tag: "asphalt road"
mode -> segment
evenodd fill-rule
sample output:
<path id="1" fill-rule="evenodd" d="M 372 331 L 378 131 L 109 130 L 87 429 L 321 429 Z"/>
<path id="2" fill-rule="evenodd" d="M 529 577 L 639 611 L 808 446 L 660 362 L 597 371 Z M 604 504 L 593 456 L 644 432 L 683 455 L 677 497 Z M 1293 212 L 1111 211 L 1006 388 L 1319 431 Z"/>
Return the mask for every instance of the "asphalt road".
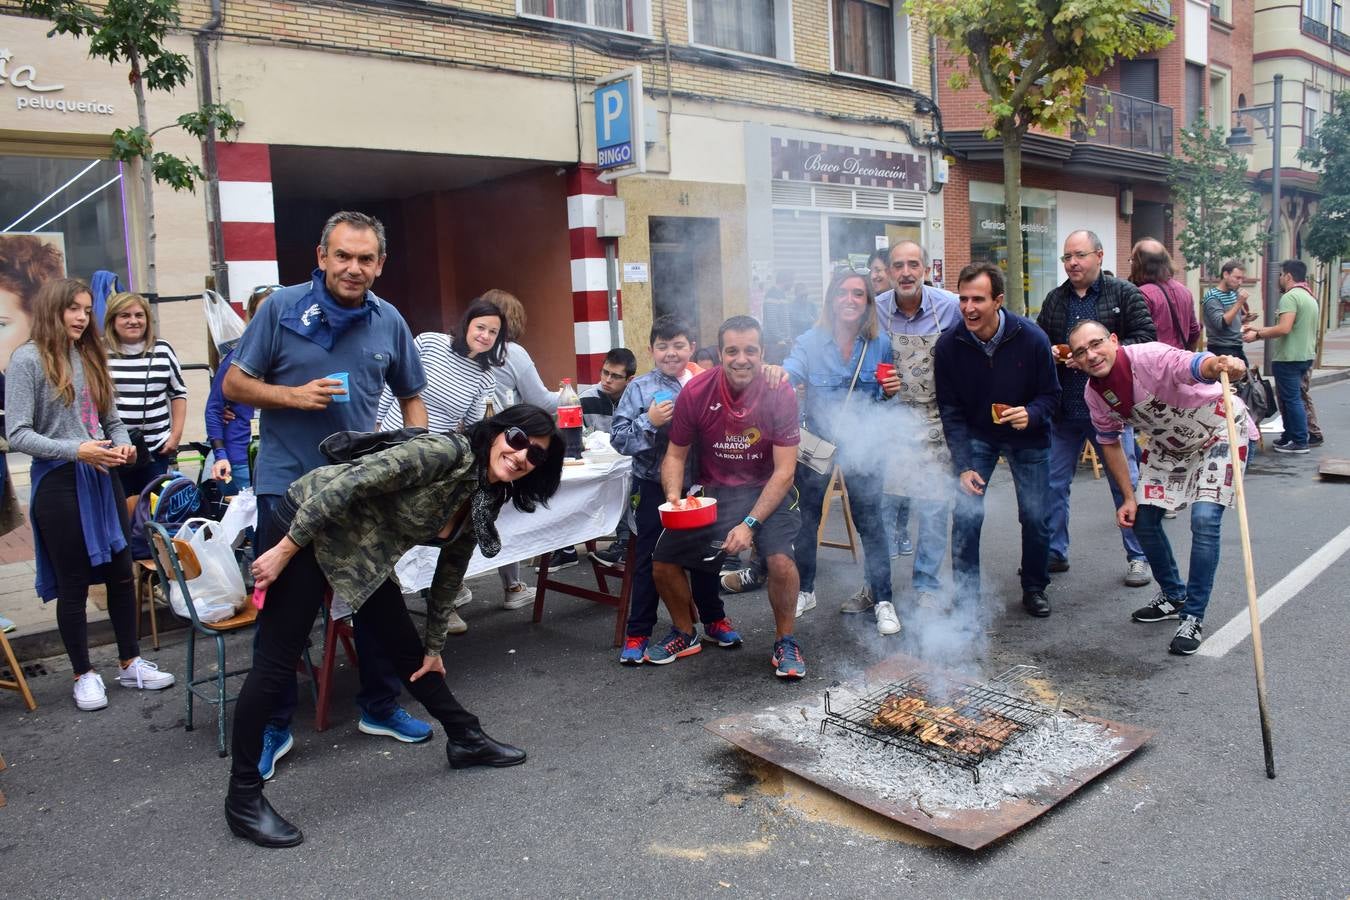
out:
<path id="1" fill-rule="evenodd" d="M 610 611 L 570 598 L 552 598 L 542 626 L 495 607 L 496 579 L 475 582 L 483 599 L 465 608 L 471 631 L 450 645 L 451 686 L 491 733 L 529 749 L 530 762 L 512 770 L 451 772 L 438 739 L 414 747 L 358 734 L 350 700 L 355 678 L 340 676 L 334 728 L 316 735 L 309 702 L 301 702 L 294 749 L 267 790 L 272 803 L 306 830 L 306 844 L 290 851 L 261 851 L 227 833 L 221 809 L 228 762 L 216 757 L 213 721 L 200 707 L 194 732 L 183 731 L 183 688 L 145 696 L 111 685 L 109 709 L 92 714 L 74 710 L 64 658 L 45 661 L 50 674 L 32 679 L 41 707 L 29 715 L 13 694 L 0 693 L 0 748 L 11 768 L 0 775 L 10 805 L 0 810 L 0 888 L 6 897 L 449 896 L 453 897 L 643 895 L 1042 897 L 1346 897 L 1350 888 L 1350 768 L 1345 763 L 1350 704 L 1346 594 L 1350 555 L 1340 558 L 1265 624 L 1265 646 L 1279 777 L 1265 779 L 1248 640 L 1220 659 L 1168 656 L 1172 625 L 1131 625 L 1127 615 L 1153 592 L 1120 586 L 1124 566 L 1105 485 L 1083 471 L 1074 485 L 1072 571 L 1055 578 L 1052 618 L 1032 621 L 1016 606 L 1017 535 L 1010 481 L 1002 471 L 993 484 L 984 544 L 986 584 L 1012 605 L 994 618 L 990 643 L 977 664 L 990 675 L 1013 663 L 1034 662 L 1071 708 L 1159 730 L 1143 751 L 1028 827 L 979 853 L 925 844 L 901 829 L 758 777 L 739 755 L 700 726 L 720 716 L 818 693 L 906 644 L 876 637 L 869 623 L 834 612 L 861 576 L 843 551 L 822 551 L 819 607 L 799 622 L 810 675 L 803 683 L 779 684 L 770 671 L 771 620 L 762 591 L 728 599 L 729 611 L 747 638 L 738 652 L 711 649 L 666 667 L 621 668 L 608 644 Z M 1252 462 L 1248 479 L 1259 590 L 1268 588 L 1350 524 L 1350 483 L 1319 482 L 1316 458 L 1267 455 Z M 1210 632 L 1246 608 L 1236 519 L 1225 517 L 1221 571 L 1207 621 Z M 1329 455 L 1350 454 L 1350 382 L 1316 390 Z M 181 675 L 184 649 L 177 635 L 157 659 Z M 1185 512 L 1167 528 L 1185 559 Z M 94 660 L 111 677 L 114 652 L 105 647 Z M 236 638 L 230 656 L 245 659 L 246 642 Z"/>

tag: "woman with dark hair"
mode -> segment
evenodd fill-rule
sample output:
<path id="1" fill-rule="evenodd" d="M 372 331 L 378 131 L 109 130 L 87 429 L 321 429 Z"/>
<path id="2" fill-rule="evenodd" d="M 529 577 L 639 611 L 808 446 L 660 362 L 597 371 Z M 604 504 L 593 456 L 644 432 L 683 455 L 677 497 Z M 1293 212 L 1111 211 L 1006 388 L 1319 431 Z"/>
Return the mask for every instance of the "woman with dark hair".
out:
<path id="1" fill-rule="evenodd" d="M 57 599 L 57 625 L 75 674 L 74 699 L 79 710 L 96 710 L 108 706 L 104 681 L 91 665 L 88 652 L 86 602 L 91 581 L 106 582 L 108 614 L 116 636 L 122 668 L 118 680 L 125 687 L 156 690 L 172 686 L 175 677 L 140 657 L 130 553 L 125 535 L 127 510 L 117 471 L 135 456 L 126 428 L 117 416 L 113 387 L 102 345 L 91 323 L 92 297 L 88 285 L 76 279 L 55 279 L 41 286 L 32 306 L 32 340 L 15 350 L 6 375 L 8 439 L 12 448 L 32 457 L 30 514 L 34 534 L 37 594 L 45 601 Z"/>
<path id="2" fill-rule="evenodd" d="M 550 416 L 536 407 L 518 404 L 472 426 L 462 435 L 425 434 L 355 461 L 316 469 L 295 481 L 276 511 L 276 524 L 286 535 L 252 564 L 256 586 L 267 593 L 259 618 L 259 639 L 252 668 L 241 691 L 234 720 L 233 760 L 225 813 L 232 832 L 269 848 L 300 844 L 302 833 L 279 816 L 264 799 L 258 765 L 264 725 L 301 654 L 323 591 L 306 582 L 320 576 L 356 610 L 356 618 L 381 642 L 408 690 L 447 729 L 447 757 L 452 769 L 480 765 L 503 767 L 525 762 L 526 752 L 493 740 L 450 693 L 441 656 L 448 618 L 475 546 L 489 559 L 501 550 L 494 520 L 507 500 L 527 514 L 553 496 L 561 480 L 564 444 Z M 419 640 L 394 576 L 395 564 L 406 551 L 419 544 L 442 547 L 428 598 L 425 637 Z M 289 566 L 295 556 L 310 556 L 317 564 Z"/>
<path id="3" fill-rule="evenodd" d="M 1158 341 L 1182 349 L 1197 349 L 1201 334 L 1201 327 L 1196 314 L 1193 295 L 1186 287 L 1174 278 L 1174 268 L 1171 256 L 1160 242 L 1146 238 L 1136 243 L 1132 250 L 1129 280 L 1137 286 L 1144 297 L 1155 326 Z"/>

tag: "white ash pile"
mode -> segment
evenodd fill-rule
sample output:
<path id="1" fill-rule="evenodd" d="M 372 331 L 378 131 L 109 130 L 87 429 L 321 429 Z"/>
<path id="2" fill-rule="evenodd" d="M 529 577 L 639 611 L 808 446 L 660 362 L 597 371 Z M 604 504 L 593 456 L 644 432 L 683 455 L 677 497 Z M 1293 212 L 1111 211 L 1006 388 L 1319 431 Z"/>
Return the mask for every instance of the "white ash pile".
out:
<path id="1" fill-rule="evenodd" d="M 1027 730 L 1005 749 L 980 763 L 978 784 L 968 769 L 928 760 L 917 754 L 852 732 L 820 727 L 826 713 L 821 700 L 771 708 L 755 716 L 751 731 L 785 741 L 810 754 L 794 766 L 819 776 L 866 789 L 891 802 L 908 803 L 930 817 L 944 818 L 944 810 L 993 809 L 1014 798 L 1033 798 L 1041 789 L 1060 782 L 1079 769 L 1101 767 L 1116 756 L 1120 740 L 1102 726 L 1060 711 L 1046 717 L 1040 725 Z M 831 691 L 831 704 L 845 707 L 856 699 Z"/>

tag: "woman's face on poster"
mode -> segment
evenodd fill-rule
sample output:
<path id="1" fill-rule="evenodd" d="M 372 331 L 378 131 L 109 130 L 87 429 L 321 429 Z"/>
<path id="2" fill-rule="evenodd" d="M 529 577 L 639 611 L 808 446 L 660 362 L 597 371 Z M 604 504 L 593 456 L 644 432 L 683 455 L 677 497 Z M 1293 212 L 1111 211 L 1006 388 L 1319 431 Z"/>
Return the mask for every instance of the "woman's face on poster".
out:
<path id="1" fill-rule="evenodd" d="M 22 299 L 10 290 L 0 287 L 0 371 L 7 369 L 10 357 L 14 350 L 27 341 L 30 335 L 30 317 L 24 310 Z"/>

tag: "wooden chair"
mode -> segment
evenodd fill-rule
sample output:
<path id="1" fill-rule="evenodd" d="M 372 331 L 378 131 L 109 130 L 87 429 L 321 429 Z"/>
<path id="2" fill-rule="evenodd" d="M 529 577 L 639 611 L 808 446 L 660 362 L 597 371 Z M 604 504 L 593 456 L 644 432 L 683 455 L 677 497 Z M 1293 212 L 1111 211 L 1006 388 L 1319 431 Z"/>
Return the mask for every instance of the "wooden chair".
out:
<path id="1" fill-rule="evenodd" d="M 20 694 L 29 710 L 37 709 L 37 704 L 29 688 L 23 671 L 4 632 L 0 630 L 0 653 L 13 674 L 13 678 L 0 680 L 0 689 L 13 690 Z"/>
<path id="2" fill-rule="evenodd" d="M 329 725 L 329 704 L 331 697 L 331 685 L 339 641 L 345 650 L 350 664 L 355 667 L 360 665 L 354 646 L 354 634 L 352 622 L 349 618 L 334 619 L 332 615 L 332 591 L 325 591 L 322 608 L 325 624 L 324 648 L 320 666 L 316 677 L 317 687 L 315 718 L 315 730 L 322 733 Z"/>
<path id="3" fill-rule="evenodd" d="M 154 561 L 152 559 L 133 560 L 133 576 L 137 616 L 138 636 L 142 614 L 142 600 L 148 601 L 153 647 L 157 652 L 160 648 L 157 624 L 157 618 L 153 587 L 156 574 Z M 139 499 L 139 495 L 127 497 L 126 501 L 129 518 L 134 515 L 135 507 Z"/>
<path id="4" fill-rule="evenodd" d="M 1082 452 L 1079 461 L 1080 466 L 1085 463 L 1090 464 L 1094 474 L 1094 478 L 1100 479 L 1102 472 L 1102 467 L 1098 456 L 1091 442 L 1085 440 Z"/>
<path id="5" fill-rule="evenodd" d="M 183 594 L 191 625 L 186 657 L 187 679 L 185 731 L 193 730 L 193 703 L 195 696 L 217 706 L 218 756 L 226 756 L 226 705 L 238 698 L 227 693 L 226 679 L 247 674 L 249 668 L 227 671 L 224 634 L 254 625 L 258 612 L 251 602 L 245 604 L 243 611 L 228 619 L 212 623 L 203 623 L 198 617 L 187 582 L 201 575 L 201 567 L 193 549 L 184 541 L 171 538 L 166 529 L 157 523 L 146 523 L 153 556 L 153 561 L 164 595 L 169 597 L 172 584 L 176 584 Z M 195 643 L 198 633 L 215 639 L 217 655 L 216 673 L 195 677 Z"/>
<path id="6" fill-rule="evenodd" d="M 817 535 L 817 543 L 819 547 L 824 547 L 849 550 L 855 563 L 858 561 L 857 540 L 856 530 L 851 514 L 851 508 L 842 469 L 836 465 L 831 474 L 824 496 L 822 513 Z M 835 496 L 839 496 L 847 537 L 847 543 L 825 540 L 824 536 L 828 522 L 832 501 Z"/>

